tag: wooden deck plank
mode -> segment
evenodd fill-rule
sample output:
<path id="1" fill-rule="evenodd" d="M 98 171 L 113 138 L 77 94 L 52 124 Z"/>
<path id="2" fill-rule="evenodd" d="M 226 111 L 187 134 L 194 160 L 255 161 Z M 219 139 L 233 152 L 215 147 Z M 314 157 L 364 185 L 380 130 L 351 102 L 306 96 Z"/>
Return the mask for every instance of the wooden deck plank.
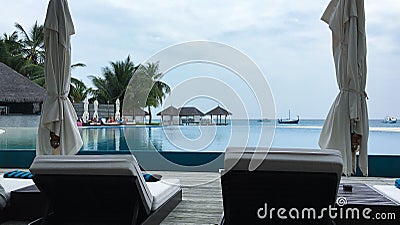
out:
<path id="1" fill-rule="evenodd" d="M 162 225 L 183 224 L 218 224 L 222 214 L 223 209 L 222 202 L 221 183 L 220 185 L 219 173 L 201 172 L 175 172 L 155 171 L 152 173 L 157 173 L 163 175 L 164 178 L 179 178 L 181 181 L 183 192 L 183 200 L 169 215 L 163 222 Z M 393 185 L 395 180 L 394 178 L 366 177 L 342 177 L 342 183 L 364 183 L 372 185 L 378 184 Z"/>
<path id="2" fill-rule="evenodd" d="M 218 224 L 219 221 L 222 214 L 222 197 L 220 180 L 218 173 L 194 172 L 173 172 L 155 171 L 154 173 L 163 175 L 163 178 L 178 178 L 180 179 L 183 191 L 183 197 L 182 201 L 169 215 L 162 223 L 162 225 L 191 224 Z"/>
<path id="3" fill-rule="evenodd" d="M 212 224 L 217 224 L 219 221 L 223 210 L 222 201 L 221 186 L 219 177 L 219 173 L 205 172 L 184 172 L 154 171 L 150 171 L 150 173 L 159 174 L 163 175 L 163 179 L 174 178 L 180 179 L 183 192 L 183 200 L 169 215 L 161 224 L 164 225 L 177 225 Z M 364 177 L 342 177 L 342 183 L 364 183 L 372 185 L 378 184 L 393 185 L 395 180 L 394 178 Z M 21 225 L 28 224 L 23 222 L 8 222 L 7 225 L 12 225 L 16 224 Z M 12 169 L 0 169 L 1 174 Z"/>

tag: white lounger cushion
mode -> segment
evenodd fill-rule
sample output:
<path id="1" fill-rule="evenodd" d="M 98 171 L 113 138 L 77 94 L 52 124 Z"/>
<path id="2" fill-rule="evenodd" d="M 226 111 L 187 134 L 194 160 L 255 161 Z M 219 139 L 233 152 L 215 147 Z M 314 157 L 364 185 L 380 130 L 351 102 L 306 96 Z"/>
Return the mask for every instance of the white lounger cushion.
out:
<path id="1" fill-rule="evenodd" d="M 248 170 L 249 168 L 250 161 L 255 160 L 262 162 L 256 170 L 261 171 L 277 171 L 310 172 L 329 172 L 336 171 L 339 178 L 341 175 L 342 169 L 342 160 L 340 152 L 336 150 L 305 149 L 289 148 L 260 148 L 246 147 L 244 152 L 242 147 L 228 147 L 225 154 L 225 170 L 229 169 L 238 170 Z"/>
<path id="2" fill-rule="evenodd" d="M 0 178 L 0 184 L 5 190 L 8 198 L 11 192 L 12 191 L 25 187 L 35 184 L 34 183 L 32 179 L 28 179 L 10 178 L 4 178 L 2 174 Z"/>
<path id="3" fill-rule="evenodd" d="M 40 155 L 35 158 L 29 170 L 35 175 L 44 174 L 75 175 L 122 175 L 138 177 L 139 182 L 144 194 L 145 200 L 149 208 L 151 207 L 153 198 L 147 186 L 137 162 L 133 155 L 65 155 L 61 156 L 55 155 Z"/>
<path id="4" fill-rule="evenodd" d="M 10 193 L 15 190 L 32 185 L 35 183 L 30 179 L 9 178 L 5 178 L 4 179 L 3 174 L 1 174 L 0 180 L 0 184 L 4 189 L 5 193 L 5 196 L 3 196 L 7 202 L 10 198 Z M 0 204 L 0 208 L 1 210 L 1 205 L 5 204 L 3 203 L 5 202 L 1 203 Z M 0 198 L 2 198 L 1 195 Z"/>
<path id="5" fill-rule="evenodd" d="M 151 209 L 153 211 L 157 210 L 157 209 L 161 206 L 181 189 L 180 187 L 180 183 L 179 179 L 163 179 L 163 180 L 156 182 L 146 182 L 147 185 L 153 197 L 153 201 Z"/>
<path id="6" fill-rule="evenodd" d="M 0 183 L 0 211 L 4 209 L 5 208 L 7 204 L 7 200 L 6 193 L 4 189 L 1 185 Z"/>
<path id="7" fill-rule="evenodd" d="M 33 174 L 50 174 L 79 175 L 83 174 L 88 175 L 121 175 L 134 176 L 138 177 L 141 186 L 146 199 L 146 201 L 151 210 L 156 210 L 167 200 L 180 190 L 180 183 L 178 179 L 167 179 L 156 182 L 145 182 L 140 169 L 134 156 L 130 155 L 100 155 L 58 156 L 48 156 L 45 155 L 36 157 L 30 169 Z"/>
<path id="8" fill-rule="evenodd" d="M 372 187 L 382 194 L 394 201 L 398 204 L 400 204 L 400 189 L 396 187 L 393 185 L 375 185 Z"/>

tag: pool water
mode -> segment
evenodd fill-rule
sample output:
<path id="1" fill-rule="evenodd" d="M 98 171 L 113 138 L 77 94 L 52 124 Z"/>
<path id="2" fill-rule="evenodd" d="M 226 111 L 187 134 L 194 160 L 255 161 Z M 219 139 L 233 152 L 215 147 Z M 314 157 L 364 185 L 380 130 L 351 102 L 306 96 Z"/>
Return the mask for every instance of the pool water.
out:
<path id="1" fill-rule="evenodd" d="M 323 124 L 323 120 L 301 120 L 298 125 L 277 125 L 274 134 L 270 123 L 259 122 L 256 120 L 238 122 L 225 126 L 169 126 L 165 127 L 157 126 L 128 126 L 106 127 L 84 127 L 79 129 L 84 144 L 81 151 L 113 151 L 146 150 L 155 149 L 159 151 L 193 151 L 220 152 L 224 151 L 227 146 L 262 146 L 285 147 L 318 148 L 318 141 L 321 130 Z M 400 154 L 400 124 L 386 124 L 379 120 L 371 120 L 370 125 L 369 150 L 369 154 L 392 155 L 396 155 Z M 0 135 L 0 150 L 17 150 L 36 149 L 36 144 L 37 128 L 0 128 L 6 131 Z M 260 135 L 262 132 L 264 136 Z"/>

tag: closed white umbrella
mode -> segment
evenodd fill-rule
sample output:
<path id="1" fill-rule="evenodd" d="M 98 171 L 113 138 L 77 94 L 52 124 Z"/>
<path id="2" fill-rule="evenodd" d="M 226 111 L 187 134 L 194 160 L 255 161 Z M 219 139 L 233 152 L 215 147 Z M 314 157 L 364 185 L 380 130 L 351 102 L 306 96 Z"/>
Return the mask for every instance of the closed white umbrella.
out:
<path id="1" fill-rule="evenodd" d="M 84 103 L 84 112 L 82 116 L 83 122 L 87 123 L 89 119 L 89 102 L 87 98 L 86 98 L 83 103 Z"/>
<path id="2" fill-rule="evenodd" d="M 93 119 L 94 120 L 98 121 L 99 118 L 98 113 L 98 108 L 99 102 L 98 104 L 97 98 L 94 102 L 93 106 L 94 104 L 94 108 Z"/>
<path id="3" fill-rule="evenodd" d="M 332 43 L 336 74 L 337 81 L 340 91 L 331 108 L 326 119 L 320 137 L 319 142 L 320 148 L 326 148 L 337 149 L 341 151 L 343 159 L 343 173 L 348 176 L 356 172 L 356 151 L 352 151 L 352 143 L 351 138 L 352 134 L 361 137 L 359 147 L 359 166 L 364 176 L 368 176 L 368 157 L 367 144 L 369 132 L 369 127 L 366 100 L 367 96 L 365 92 L 367 67 L 366 64 L 366 45 L 365 22 L 364 0 L 332 0 L 329 4 L 322 17 L 322 20 L 329 24 L 332 34 Z"/>
<path id="4" fill-rule="evenodd" d="M 118 98 L 115 103 L 116 111 L 115 116 L 115 120 L 118 120 L 116 121 L 120 120 L 120 101 Z"/>
<path id="5" fill-rule="evenodd" d="M 41 115 L 38 133 L 38 137 L 37 154 L 53 154 L 52 147 L 59 149 L 61 155 L 75 154 L 79 151 L 82 145 L 82 141 L 77 126 L 77 115 L 68 97 L 71 76 L 70 71 L 71 60 L 70 43 L 70 36 L 74 34 L 74 28 L 71 16 L 68 8 L 68 4 L 66 0 L 50 0 L 48 6 L 47 13 L 44 25 L 45 50 L 46 54 L 45 59 L 45 79 L 47 91 L 47 96 L 44 102 Z M 52 138 L 52 146 L 49 140 L 50 135 Z"/>

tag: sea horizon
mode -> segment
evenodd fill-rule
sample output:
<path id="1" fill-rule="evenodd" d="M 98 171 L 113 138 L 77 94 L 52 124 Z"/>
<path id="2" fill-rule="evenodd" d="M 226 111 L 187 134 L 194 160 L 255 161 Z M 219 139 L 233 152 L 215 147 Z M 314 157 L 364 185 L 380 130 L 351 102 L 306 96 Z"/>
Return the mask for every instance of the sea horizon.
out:
<path id="1" fill-rule="evenodd" d="M 84 144 L 81 151 L 124 151 L 156 149 L 160 151 L 220 152 L 223 152 L 227 146 L 259 146 L 260 140 L 260 131 L 271 132 L 269 137 L 272 141 L 264 142 L 264 145 L 273 147 L 318 148 L 318 140 L 324 121 L 323 119 L 300 119 L 299 124 L 279 124 L 273 120 L 269 122 L 261 122 L 256 119 L 242 120 L 227 120 L 228 126 L 151 126 L 147 125 L 135 126 L 130 125 L 120 126 L 80 127 L 80 131 Z M 384 123 L 382 119 L 378 120 L 370 119 L 370 126 L 368 151 L 370 155 L 399 155 L 400 152 L 395 146 L 400 146 L 400 123 Z M 0 135 L 0 150 L 32 150 L 36 148 L 37 127 L 2 127 L 0 123 L 0 128 L 6 131 Z"/>

